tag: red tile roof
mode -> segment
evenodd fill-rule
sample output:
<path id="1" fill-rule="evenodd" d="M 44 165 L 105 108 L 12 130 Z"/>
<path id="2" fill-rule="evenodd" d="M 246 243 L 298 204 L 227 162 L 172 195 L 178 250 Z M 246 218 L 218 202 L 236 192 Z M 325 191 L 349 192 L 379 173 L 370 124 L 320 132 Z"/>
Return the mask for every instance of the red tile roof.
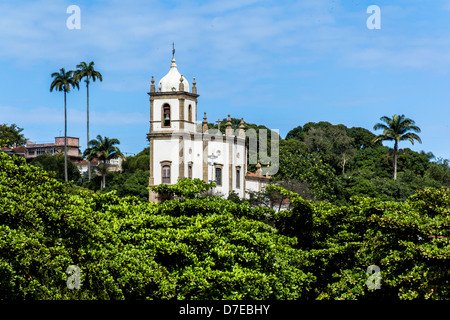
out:
<path id="1" fill-rule="evenodd" d="M 258 176 L 257 174 L 256 176 L 256 173 L 249 172 L 248 171 L 247 176 L 253 177 L 257 177 L 270 179 L 270 177 L 267 177 L 263 175 Z"/>
<path id="2" fill-rule="evenodd" d="M 79 166 L 83 165 L 87 165 L 88 164 L 87 160 L 83 160 L 81 161 L 75 162 L 75 165 Z M 90 161 L 91 163 L 91 165 L 96 165 L 100 162 L 99 161 L 98 159 L 94 159 Z"/>

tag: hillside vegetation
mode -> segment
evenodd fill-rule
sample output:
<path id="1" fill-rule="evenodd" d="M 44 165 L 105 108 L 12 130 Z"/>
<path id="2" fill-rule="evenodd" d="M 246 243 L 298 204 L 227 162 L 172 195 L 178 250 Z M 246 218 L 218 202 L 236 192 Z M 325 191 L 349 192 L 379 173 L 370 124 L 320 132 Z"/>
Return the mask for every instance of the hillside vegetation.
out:
<path id="1" fill-rule="evenodd" d="M 349 128 L 343 125 L 334 125 L 328 122 L 309 123 L 292 129 L 283 140 L 279 136 L 279 170 L 273 177 L 272 181 L 283 186 L 309 200 L 333 202 L 342 205 L 351 205 L 350 198 L 354 196 L 376 197 L 381 200 L 403 202 L 419 190 L 430 188 L 450 187 L 450 171 L 449 160 L 437 158 L 430 152 L 417 152 L 407 148 L 399 149 L 397 156 L 397 179 L 393 181 L 393 149 L 382 145 L 381 142 L 372 143 L 376 135 L 366 129 L 358 127 Z M 116 190 L 119 196 L 135 196 L 144 201 L 148 199 L 149 155 L 148 147 L 136 155 L 127 157 L 123 163 L 123 172 L 108 172 L 106 192 Z M 245 122 L 245 129 L 267 130 L 267 144 L 269 156 L 272 137 L 267 127 Z M 100 190 L 100 177 L 96 177 L 88 183 L 77 183 L 93 190 Z M 240 119 L 231 118 L 233 131 L 239 127 Z M 263 175 L 268 160 L 258 157 L 262 165 Z M 255 164 L 248 164 L 248 171 L 255 172 Z M 220 126 L 221 131 L 225 132 L 226 118 Z M 209 129 L 217 129 L 217 125 L 209 124 Z"/>
<path id="2" fill-rule="evenodd" d="M 419 191 L 405 200 L 396 202 L 364 197 L 350 197 L 345 205 L 323 201 L 309 201 L 288 190 L 273 186 L 268 189 L 291 199 L 292 209 L 277 213 L 269 208 L 252 207 L 246 202 L 238 203 L 214 197 L 202 197 L 203 193 L 209 186 L 198 180 L 183 180 L 166 191 L 178 194 L 177 199 L 155 204 L 141 201 L 136 197 L 120 197 L 114 192 L 93 194 L 55 179 L 42 169 L 26 164 L 24 159 L 0 154 L 0 299 L 302 299 L 449 299 L 450 217 L 450 190 L 446 188 L 429 188 Z M 81 269 L 81 289 L 68 289 L 66 270 L 72 264 Z M 367 267 L 377 265 L 381 272 L 380 290 L 366 284 L 373 275 L 367 274 Z"/>

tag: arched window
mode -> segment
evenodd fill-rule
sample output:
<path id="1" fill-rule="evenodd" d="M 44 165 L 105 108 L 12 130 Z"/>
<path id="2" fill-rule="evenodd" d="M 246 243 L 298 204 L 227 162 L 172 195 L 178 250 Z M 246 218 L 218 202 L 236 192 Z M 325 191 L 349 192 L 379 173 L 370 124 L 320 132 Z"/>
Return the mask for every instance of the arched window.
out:
<path id="1" fill-rule="evenodd" d="M 170 127 L 171 115 L 170 105 L 166 104 L 163 105 L 162 119 L 163 127 Z"/>
<path id="2" fill-rule="evenodd" d="M 239 189 L 240 187 L 240 167 L 237 167 L 236 170 L 236 188 Z"/>
<path id="3" fill-rule="evenodd" d="M 188 121 L 191 122 L 192 122 L 192 107 L 190 104 L 188 107 Z"/>

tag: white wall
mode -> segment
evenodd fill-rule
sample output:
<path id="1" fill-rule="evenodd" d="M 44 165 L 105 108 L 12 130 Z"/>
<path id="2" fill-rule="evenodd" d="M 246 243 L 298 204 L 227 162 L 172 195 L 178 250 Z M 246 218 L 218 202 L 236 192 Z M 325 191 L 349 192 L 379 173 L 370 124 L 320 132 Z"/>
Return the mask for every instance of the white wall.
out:
<path id="1" fill-rule="evenodd" d="M 261 190 L 259 190 L 259 185 L 258 181 L 252 180 L 247 180 L 246 183 L 246 190 L 249 191 L 257 192 Z"/>
<path id="2" fill-rule="evenodd" d="M 179 146 L 178 139 L 173 140 L 153 140 L 154 145 L 153 150 L 154 151 L 153 158 L 153 166 L 154 180 L 154 184 L 157 185 L 162 183 L 161 168 L 161 161 L 171 161 L 171 184 L 175 184 L 177 181 L 179 173 Z"/>
<path id="3" fill-rule="evenodd" d="M 171 161 L 171 184 L 175 184 L 179 176 L 179 164 L 181 160 L 184 160 L 184 174 L 187 178 L 189 161 L 193 164 L 193 178 L 203 179 L 203 142 L 201 139 L 202 135 L 198 135 L 196 140 L 185 137 L 182 141 L 182 145 L 185 159 L 180 159 L 179 153 L 179 138 L 161 140 L 159 139 L 153 140 L 154 147 L 153 164 L 154 181 L 155 185 L 162 183 L 161 170 L 161 162 L 166 161 Z M 214 154 L 217 158 L 212 160 L 206 159 L 208 161 L 222 165 L 222 185 L 215 188 L 215 190 L 227 196 L 233 189 L 240 197 L 244 197 L 245 161 L 245 145 L 235 145 L 232 139 L 225 142 L 221 139 L 220 141 L 208 141 L 207 150 L 208 155 Z M 208 180 L 215 180 L 215 172 L 214 165 L 208 165 Z M 236 166 L 240 166 L 240 188 L 236 190 Z M 231 161 L 232 167 L 231 171 L 232 183 L 232 187 L 230 190 L 229 179 L 229 168 L 230 150 L 231 152 Z M 239 157 L 236 156 L 239 152 Z"/>

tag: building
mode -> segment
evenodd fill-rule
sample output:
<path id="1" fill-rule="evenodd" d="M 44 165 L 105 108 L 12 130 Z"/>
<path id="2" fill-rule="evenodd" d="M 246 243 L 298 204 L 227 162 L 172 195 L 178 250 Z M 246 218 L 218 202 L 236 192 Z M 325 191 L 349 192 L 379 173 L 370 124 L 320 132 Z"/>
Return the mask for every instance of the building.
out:
<path id="1" fill-rule="evenodd" d="M 53 155 L 57 153 L 64 153 L 64 137 L 55 137 L 55 143 L 39 143 L 39 144 L 29 141 L 27 141 L 26 145 L 13 148 L 2 148 L 2 152 L 9 154 L 14 154 L 19 156 L 23 156 L 27 161 L 31 161 L 38 156 L 44 154 L 49 154 Z M 67 137 L 67 149 L 68 159 L 73 162 L 76 162 L 82 159 L 82 155 L 79 148 L 79 138 L 71 137 Z"/>
<path id="2" fill-rule="evenodd" d="M 5 153 L 9 155 L 15 155 L 20 156 L 25 158 L 26 152 L 26 147 L 24 146 L 19 146 L 17 147 L 1 147 L 1 152 Z"/>
<path id="3" fill-rule="evenodd" d="M 107 171 L 110 172 L 122 171 L 122 164 L 123 160 L 119 157 L 120 158 L 109 160 Z M 86 160 L 81 160 L 74 163 L 77 167 L 82 175 L 88 172 L 88 161 Z M 100 162 L 99 159 L 95 158 L 94 159 L 90 161 L 91 167 L 92 172 L 97 172 L 98 175 L 100 175 L 99 171 L 98 166 Z"/>
<path id="4" fill-rule="evenodd" d="M 259 163 L 256 165 L 256 169 L 257 167 L 256 173 L 248 172 L 246 175 L 246 186 L 247 190 L 261 192 L 265 186 L 269 184 L 270 182 L 271 176 L 270 178 L 268 174 L 262 175 L 261 169 L 261 165 Z"/>
<path id="5" fill-rule="evenodd" d="M 199 96 L 194 77 L 191 88 L 185 77 L 180 74 L 173 56 L 169 72 L 160 80 L 156 89 L 154 77 L 152 76 L 149 95 L 150 99 L 150 131 L 147 135 L 150 145 L 150 171 L 149 186 L 156 186 L 162 183 L 175 184 L 179 178 L 198 178 L 208 182 L 216 182 L 216 187 L 214 191 L 219 194 L 226 196 L 233 191 L 242 198 L 246 197 L 245 190 L 259 191 L 269 182 L 270 178 L 262 175 L 260 171 L 255 174 L 247 175 L 247 157 L 246 140 L 243 117 L 239 128 L 236 132 L 232 130 L 229 113 L 225 135 L 218 130 L 208 130 L 206 112 L 204 112 L 203 122 L 197 126 L 197 100 Z M 156 202 L 160 201 L 160 195 L 149 191 L 149 201 Z"/>
<path id="6" fill-rule="evenodd" d="M 55 137 L 55 143 L 45 143 L 37 144 L 27 140 L 26 147 L 27 151 L 26 158 L 27 160 L 31 160 L 36 157 L 43 154 L 47 153 L 53 155 L 56 153 L 64 153 L 65 139 L 64 137 Z M 82 159 L 82 155 L 80 149 L 79 138 L 71 137 L 67 137 L 67 155 L 69 160 L 73 162 L 78 161 Z"/>

